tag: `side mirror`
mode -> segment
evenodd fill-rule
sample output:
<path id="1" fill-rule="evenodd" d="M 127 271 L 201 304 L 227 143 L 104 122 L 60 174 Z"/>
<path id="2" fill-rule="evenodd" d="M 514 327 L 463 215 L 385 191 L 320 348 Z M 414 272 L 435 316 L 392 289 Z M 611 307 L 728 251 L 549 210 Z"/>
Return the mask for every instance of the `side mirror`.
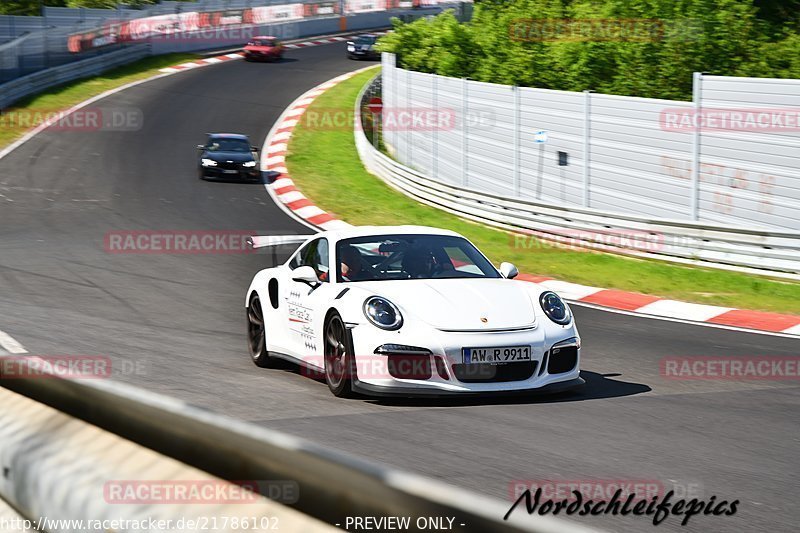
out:
<path id="1" fill-rule="evenodd" d="M 500 266 L 500 272 L 504 277 L 508 279 L 512 279 L 516 277 L 519 273 L 517 268 L 514 264 L 507 262 L 502 262 Z"/>
<path id="2" fill-rule="evenodd" d="M 197 147 L 198 150 L 202 150 L 205 149 L 205 145 L 201 144 L 198 144 Z"/>
<path id="3" fill-rule="evenodd" d="M 251 146 L 251 151 L 258 152 L 259 150 L 259 148 L 254 146 Z"/>
<path id="4" fill-rule="evenodd" d="M 354 46 L 354 41 L 347 41 L 346 45 L 347 44 L 349 46 Z"/>
<path id="5" fill-rule="evenodd" d="M 305 283 L 313 287 L 320 283 L 320 282 L 315 270 L 310 266 L 301 266 L 293 270 L 291 274 L 293 282 L 294 281 Z"/>

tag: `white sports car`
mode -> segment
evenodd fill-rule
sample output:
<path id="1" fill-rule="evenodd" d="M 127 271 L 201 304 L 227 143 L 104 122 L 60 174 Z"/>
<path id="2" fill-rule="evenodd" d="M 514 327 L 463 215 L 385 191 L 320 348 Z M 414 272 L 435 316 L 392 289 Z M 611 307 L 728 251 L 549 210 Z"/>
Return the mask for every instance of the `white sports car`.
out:
<path id="1" fill-rule="evenodd" d="M 498 271 L 476 247 L 458 233 L 420 226 L 361 227 L 317 233 L 306 240 L 285 264 L 257 272 L 247 292 L 248 343 L 252 360 L 260 367 L 267 367 L 276 357 L 300 364 L 302 369 L 323 377 L 335 396 L 346 396 L 355 392 L 381 396 L 418 396 L 521 391 L 525 390 L 560 391 L 584 384 L 579 374 L 580 339 L 569 307 L 554 293 L 534 283 L 512 280 L 518 273 L 513 264 L 503 262 Z M 254 236 L 254 247 L 260 247 L 259 238 Z"/>

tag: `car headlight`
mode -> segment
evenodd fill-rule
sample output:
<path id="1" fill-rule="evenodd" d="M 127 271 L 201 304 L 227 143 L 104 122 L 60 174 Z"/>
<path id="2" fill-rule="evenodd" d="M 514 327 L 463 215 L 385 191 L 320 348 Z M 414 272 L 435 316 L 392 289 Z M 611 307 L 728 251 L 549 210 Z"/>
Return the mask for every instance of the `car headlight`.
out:
<path id="1" fill-rule="evenodd" d="M 558 324 L 565 325 L 571 321 L 572 317 L 569 309 L 562 299 L 555 293 L 551 291 L 546 291 L 540 295 L 540 304 L 545 314 L 549 319 Z"/>
<path id="2" fill-rule="evenodd" d="M 249 162 L 244 162 L 242 166 L 244 167 L 251 168 L 256 166 L 256 161 L 247 161 Z"/>
<path id="3" fill-rule="evenodd" d="M 355 47 L 352 45 L 348 45 L 347 47 L 347 51 L 349 52 L 353 52 L 355 51 Z"/>
<path id="4" fill-rule="evenodd" d="M 372 296 L 365 300 L 363 308 L 366 318 L 373 324 L 381 329 L 394 330 L 398 329 L 402 326 L 403 320 L 402 316 L 398 308 L 387 299 L 377 296 Z"/>
<path id="5" fill-rule="evenodd" d="M 201 161 L 202 166 L 212 167 L 217 166 L 217 162 L 211 159 L 206 158 L 202 158 Z"/>

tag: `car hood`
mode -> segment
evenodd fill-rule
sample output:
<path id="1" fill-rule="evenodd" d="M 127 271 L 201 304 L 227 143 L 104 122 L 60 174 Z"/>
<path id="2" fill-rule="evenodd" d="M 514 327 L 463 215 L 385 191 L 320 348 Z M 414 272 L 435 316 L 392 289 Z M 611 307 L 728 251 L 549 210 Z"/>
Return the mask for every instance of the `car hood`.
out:
<path id="1" fill-rule="evenodd" d="M 217 161 L 230 161 L 238 163 L 255 160 L 252 154 L 248 152 L 227 152 L 215 151 L 213 152 L 205 151 L 202 156 L 204 158 L 208 158 Z"/>
<path id="2" fill-rule="evenodd" d="M 505 279 L 436 279 L 424 280 L 372 281 L 357 284 L 373 294 L 386 297 L 400 308 L 405 317 L 415 317 L 438 329 L 476 331 L 532 327 L 535 323 L 535 308 L 527 290 L 516 282 Z"/>

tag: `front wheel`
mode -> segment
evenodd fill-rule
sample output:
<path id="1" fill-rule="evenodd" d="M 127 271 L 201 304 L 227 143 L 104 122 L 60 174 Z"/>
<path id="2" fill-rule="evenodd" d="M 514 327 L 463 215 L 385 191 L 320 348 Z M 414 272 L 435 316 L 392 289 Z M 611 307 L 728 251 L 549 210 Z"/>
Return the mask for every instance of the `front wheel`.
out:
<path id="1" fill-rule="evenodd" d="M 266 346 L 266 333 L 264 316 L 259 297 L 254 293 L 247 309 L 247 321 L 248 325 L 247 332 L 249 352 L 254 363 L 258 366 L 264 368 L 269 367 L 272 361 Z"/>
<path id="2" fill-rule="evenodd" d="M 353 397 L 352 384 L 352 379 L 354 372 L 353 356 L 347 330 L 344 323 L 338 314 L 333 314 L 329 319 L 325 327 L 324 346 L 324 362 L 326 383 L 333 394 L 338 397 Z"/>

